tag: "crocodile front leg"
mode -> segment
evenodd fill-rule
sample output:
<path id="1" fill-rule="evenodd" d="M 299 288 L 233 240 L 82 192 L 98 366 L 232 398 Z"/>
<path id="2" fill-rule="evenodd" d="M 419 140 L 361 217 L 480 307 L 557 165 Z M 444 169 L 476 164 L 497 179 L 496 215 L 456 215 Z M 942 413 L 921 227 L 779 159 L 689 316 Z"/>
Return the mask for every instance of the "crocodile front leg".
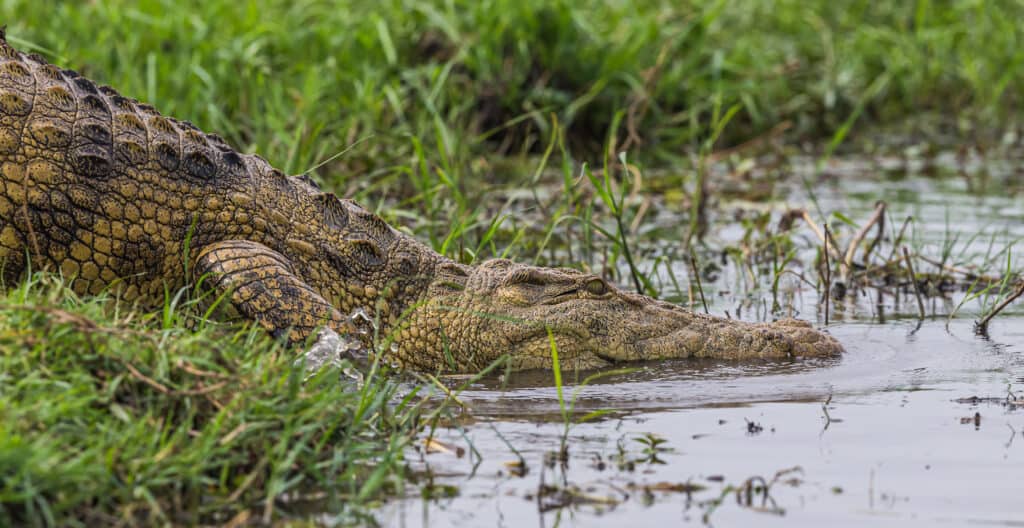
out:
<path id="1" fill-rule="evenodd" d="M 23 263 L 26 258 L 20 236 L 4 217 L 0 217 L 0 289 L 12 288 L 17 280 L 21 275 Z M 2 210 L 4 198 L 0 195 L 0 210 Z"/>
<path id="2" fill-rule="evenodd" d="M 212 293 L 215 299 L 225 298 L 220 302 L 226 302 L 241 316 L 256 321 L 276 337 L 285 336 L 292 343 L 303 342 L 319 328 L 329 328 L 343 335 L 352 333 L 353 329 L 347 319 L 325 299 L 293 272 L 291 264 L 285 256 L 261 244 L 246 240 L 229 240 L 210 245 L 202 249 L 197 258 L 194 275 L 204 289 Z"/>

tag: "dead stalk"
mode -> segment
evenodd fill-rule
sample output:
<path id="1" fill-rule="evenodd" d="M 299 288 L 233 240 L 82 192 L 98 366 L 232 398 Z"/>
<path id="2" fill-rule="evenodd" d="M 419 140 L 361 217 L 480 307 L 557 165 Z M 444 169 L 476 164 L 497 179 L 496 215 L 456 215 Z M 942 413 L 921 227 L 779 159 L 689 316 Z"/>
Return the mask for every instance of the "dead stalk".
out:
<path id="1" fill-rule="evenodd" d="M 911 221 L 913 220 L 913 216 L 907 216 L 902 225 L 896 237 L 892 243 L 892 250 L 888 260 L 891 260 L 895 257 L 897 249 L 901 246 L 906 229 Z"/>
<path id="2" fill-rule="evenodd" d="M 919 320 L 924 320 L 925 316 L 925 309 L 922 296 L 910 256 L 906 246 L 902 246 L 902 250 L 904 259 L 910 274 L 910 278 L 914 289 L 919 309 Z"/>
<path id="3" fill-rule="evenodd" d="M 824 243 L 826 235 L 817 225 L 816 223 L 804 209 L 801 213 L 801 217 L 817 236 L 822 243 Z M 836 248 L 834 244 L 825 244 L 832 253 L 832 258 L 837 261 L 841 260 L 841 256 Z"/>
<path id="4" fill-rule="evenodd" d="M 857 231 L 848 246 L 843 259 L 841 268 L 842 280 L 847 283 L 853 265 L 853 261 L 857 248 L 864 239 L 871 228 L 876 224 L 883 221 L 886 205 L 885 201 L 877 201 L 874 212 L 867 222 Z M 867 256 L 865 253 L 865 261 Z"/>
<path id="5" fill-rule="evenodd" d="M 1009 296 L 997 306 L 987 315 L 982 320 L 976 324 L 976 331 L 983 333 L 987 332 L 987 326 L 990 321 L 994 317 L 1006 307 L 1022 295 L 1024 295 L 1024 281 L 1019 283 L 1017 288 L 1014 293 Z"/>
<path id="6" fill-rule="evenodd" d="M 871 255 L 875 249 L 885 236 L 885 225 L 886 217 L 884 213 L 877 224 L 877 230 L 875 238 L 871 242 L 865 250 L 863 257 L 863 261 L 867 267 Z"/>
<path id="7" fill-rule="evenodd" d="M 692 253 L 689 255 L 690 259 L 691 269 L 694 277 L 696 281 L 699 294 L 705 313 L 709 313 L 709 311 L 702 288 L 701 282 L 695 258 Z"/>
<path id="8" fill-rule="evenodd" d="M 963 275 L 968 280 L 977 280 L 983 284 L 988 284 L 997 283 L 1002 281 L 1002 277 L 995 276 L 981 275 L 971 270 L 960 268 L 947 264 L 941 262 L 923 255 L 920 255 L 918 258 L 947 272 Z"/>
<path id="9" fill-rule="evenodd" d="M 829 255 L 829 240 L 831 236 L 826 222 L 824 225 L 824 231 L 825 235 L 822 237 L 824 244 L 825 281 L 824 302 L 824 319 L 826 327 L 829 323 L 829 313 L 831 281 L 831 275 Z"/>

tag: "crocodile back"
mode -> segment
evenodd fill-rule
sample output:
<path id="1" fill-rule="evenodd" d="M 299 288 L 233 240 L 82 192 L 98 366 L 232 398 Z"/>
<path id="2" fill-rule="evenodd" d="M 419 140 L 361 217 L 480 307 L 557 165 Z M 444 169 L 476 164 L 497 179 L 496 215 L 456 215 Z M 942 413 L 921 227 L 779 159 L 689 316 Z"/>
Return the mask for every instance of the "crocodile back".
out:
<path id="1" fill-rule="evenodd" d="M 161 304 L 166 294 L 187 284 L 201 250 L 226 240 L 254 242 L 284 256 L 299 277 L 345 312 L 376 305 L 376 294 L 386 291 L 397 315 L 403 305 L 417 301 L 440 256 L 356 203 L 321 191 L 309 177 L 285 175 L 258 156 L 238 153 L 217 136 L 204 133 L 190 123 L 163 116 L 152 107 L 121 95 L 108 86 L 99 86 L 74 71 L 58 68 L 39 56 L 18 52 L 0 35 L 0 265 L 7 285 L 30 268 L 60 271 L 80 294 L 96 294 L 112 288 L 123 297 L 150 305 Z"/>
<path id="2" fill-rule="evenodd" d="M 58 68 L 37 55 L 18 52 L 0 33 L 0 259 L 4 280 L 10 282 L 29 266 L 63 271 L 78 292 L 96 294 L 114 283 L 130 297 L 162 297 L 168 276 L 174 278 L 171 287 L 183 282 L 186 257 L 182 252 L 189 236 L 195 236 L 194 245 L 244 228 L 234 216 L 252 202 L 254 175 L 275 172 L 262 158 L 238 153 L 217 136 L 204 133 L 190 123 L 163 116 L 152 107 L 121 95 L 108 86 L 100 86 L 71 70 Z M 229 209 L 231 195 L 243 203 Z"/>

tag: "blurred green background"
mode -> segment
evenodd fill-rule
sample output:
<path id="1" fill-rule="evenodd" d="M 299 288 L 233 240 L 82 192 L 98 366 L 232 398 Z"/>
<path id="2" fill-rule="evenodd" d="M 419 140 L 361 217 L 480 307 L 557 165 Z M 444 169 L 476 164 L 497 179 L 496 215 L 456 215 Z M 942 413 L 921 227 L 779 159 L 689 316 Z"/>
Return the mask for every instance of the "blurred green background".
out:
<path id="1" fill-rule="evenodd" d="M 300 172 L 373 135 L 319 175 L 342 180 L 372 171 L 405 166 L 416 148 L 445 161 L 543 152 L 555 114 L 574 153 L 598 152 L 615 124 L 615 142 L 644 158 L 670 162 L 707 137 L 714 106 L 740 108 L 718 141 L 721 146 L 742 143 L 786 122 L 789 140 L 828 140 L 855 116 L 854 134 L 868 126 L 921 122 L 926 115 L 959 134 L 1016 127 L 1024 77 L 1024 2 L 971 0 L 886 2 L 858 0 L 752 0 L 743 2 L 544 0 L 418 1 L 108 1 L 2 0 L 0 16 L 14 45 L 35 51 L 209 131 L 216 131 L 242 150 L 258 151 L 287 172 Z"/>

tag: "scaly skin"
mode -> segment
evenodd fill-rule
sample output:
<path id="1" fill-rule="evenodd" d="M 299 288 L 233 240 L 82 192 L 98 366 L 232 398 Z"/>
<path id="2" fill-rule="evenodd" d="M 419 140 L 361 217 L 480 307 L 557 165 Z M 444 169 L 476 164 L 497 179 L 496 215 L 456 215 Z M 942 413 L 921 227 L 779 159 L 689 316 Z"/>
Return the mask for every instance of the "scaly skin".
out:
<path id="1" fill-rule="evenodd" d="M 261 158 L 236 152 L 217 136 L 205 134 L 187 122 L 164 117 L 150 107 L 9 46 L 0 31 L 0 277 L 9 286 L 31 267 L 61 271 L 78 294 L 112 293 L 145 306 L 159 305 L 169 293 L 194 283 L 234 314 L 252 320 L 292 342 L 304 342 L 322 326 L 356 338 L 369 350 L 374 335 L 395 337 L 387 359 L 410 368 L 461 373 L 478 370 L 506 353 L 515 369 L 551 367 L 549 331 L 565 368 L 594 368 L 622 361 L 688 357 L 753 358 L 836 355 L 843 351 L 838 341 L 800 321 L 787 320 L 769 324 L 749 324 L 702 315 L 615 288 L 598 277 L 574 271 L 526 266 L 499 259 L 474 267 L 457 264 L 393 228 L 357 204 L 320 191 L 307 177 L 284 175 Z M 365 321 L 348 315 L 360 311 L 376 319 L 377 332 L 368 332 Z"/>

